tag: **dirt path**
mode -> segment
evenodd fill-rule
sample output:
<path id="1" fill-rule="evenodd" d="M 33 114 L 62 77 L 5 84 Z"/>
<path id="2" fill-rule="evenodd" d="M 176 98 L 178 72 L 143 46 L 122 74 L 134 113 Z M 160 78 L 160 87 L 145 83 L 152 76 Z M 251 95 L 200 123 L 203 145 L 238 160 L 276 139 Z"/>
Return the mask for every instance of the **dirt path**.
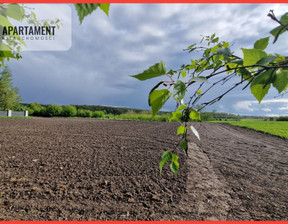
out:
<path id="1" fill-rule="evenodd" d="M 197 142 L 198 146 L 209 159 L 214 171 L 222 182 L 226 186 L 225 190 L 232 200 L 228 200 L 227 203 L 230 207 L 228 211 L 227 219 L 232 220 L 236 219 L 243 220 L 268 220 L 272 219 L 279 220 L 288 220 L 288 141 L 280 138 L 246 129 L 223 124 L 200 123 L 195 125 L 199 131 L 201 136 L 201 142 Z"/>
<path id="2" fill-rule="evenodd" d="M 196 123 L 195 127 L 199 130 L 201 138 L 200 142 L 191 135 L 190 153 L 188 158 L 181 154 L 181 170 L 177 178 L 172 175 L 167 165 L 164 169 L 162 178 L 159 174 L 158 165 L 162 152 L 173 148 L 179 137 L 175 135 L 178 124 L 170 123 L 107 121 L 84 119 L 0 119 L 0 220 L 288 220 L 288 157 L 287 140 L 252 131 L 223 124 Z"/>
<path id="3" fill-rule="evenodd" d="M 230 196 L 227 192 L 228 188 L 215 172 L 213 167 L 209 159 L 205 153 L 194 143 L 190 143 L 189 146 L 190 150 L 189 154 L 189 158 L 187 160 L 187 165 L 189 170 L 186 184 L 186 188 L 187 194 L 182 199 L 178 206 L 184 211 L 190 213 L 194 213 L 197 220 L 227 220 L 228 211 L 230 207 L 229 204 L 232 200 Z M 177 217 L 180 219 L 182 217 Z"/>

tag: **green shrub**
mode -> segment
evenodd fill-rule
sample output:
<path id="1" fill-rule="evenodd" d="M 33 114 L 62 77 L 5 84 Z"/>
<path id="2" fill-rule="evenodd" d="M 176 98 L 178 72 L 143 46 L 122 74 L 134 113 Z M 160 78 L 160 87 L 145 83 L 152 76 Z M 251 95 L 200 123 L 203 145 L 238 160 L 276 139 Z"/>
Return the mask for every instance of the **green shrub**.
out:
<path id="1" fill-rule="evenodd" d="M 62 107 L 58 105 L 52 104 L 50 106 L 49 104 L 46 108 L 44 114 L 45 112 L 44 116 L 52 117 L 57 116 L 61 116 L 62 111 Z"/>
<path id="2" fill-rule="evenodd" d="M 88 110 L 85 110 L 85 117 L 92 117 L 92 111 Z"/>
<path id="3" fill-rule="evenodd" d="M 92 117 L 95 118 L 104 118 L 105 117 L 105 113 L 102 111 L 95 111 L 92 113 Z"/>
<path id="4" fill-rule="evenodd" d="M 32 108 L 26 107 L 26 110 L 28 110 L 28 115 L 30 116 L 34 114 L 34 110 L 30 109 Z"/>
<path id="5" fill-rule="evenodd" d="M 80 117 L 91 117 L 92 116 L 92 112 L 88 110 L 79 109 L 78 111 L 77 109 L 77 116 Z"/>
<path id="6" fill-rule="evenodd" d="M 214 121 L 215 119 L 212 114 L 211 112 L 202 112 L 201 114 L 200 112 L 201 121 Z"/>
<path id="7" fill-rule="evenodd" d="M 68 106 L 63 106 L 62 115 L 62 116 L 67 117 L 73 117 L 77 115 L 77 111 L 76 107 L 71 105 L 66 105 Z"/>
<path id="8" fill-rule="evenodd" d="M 78 109 L 77 112 L 77 117 L 85 117 L 85 110 L 81 109 Z"/>
<path id="9" fill-rule="evenodd" d="M 27 109 L 29 113 L 29 115 L 38 116 L 44 116 L 46 115 L 42 113 L 45 112 L 45 108 L 38 103 L 30 103 L 29 105 L 28 103 Z"/>
<path id="10" fill-rule="evenodd" d="M 34 115 L 37 116 L 45 116 L 43 117 L 48 116 L 46 113 L 46 107 L 43 107 L 39 112 L 38 111 L 36 115 L 34 111 L 33 117 Z"/>

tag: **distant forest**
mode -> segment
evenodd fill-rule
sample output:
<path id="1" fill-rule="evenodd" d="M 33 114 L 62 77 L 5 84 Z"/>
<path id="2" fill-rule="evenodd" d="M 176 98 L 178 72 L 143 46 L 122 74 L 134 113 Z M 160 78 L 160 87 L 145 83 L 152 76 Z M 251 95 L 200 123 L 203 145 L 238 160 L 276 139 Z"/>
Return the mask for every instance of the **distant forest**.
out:
<path id="1" fill-rule="evenodd" d="M 68 105 L 76 109 L 75 116 L 80 115 L 78 112 L 83 112 L 84 110 L 87 114 L 79 117 L 92 117 L 94 116 L 85 116 L 91 112 L 91 114 L 98 112 L 102 112 L 103 116 L 98 116 L 98 118 L 103 118 L 105 114 L 105 117 L 109 116 L 134 115 L 145 115 L 147 116 L 152 114 L 150 110 L 145 110 L 132 108 L 118 107 L 107 106 L 93 105 Z M 259 116 L 247 116 L 231 114 L 231 113 L 218 112 L 214 109 L 211 113 L 206 111 L 200 113 L 202 121 L 227 120 L 255 119 L 267 119 L 267 117 Z M 33 116 L 50 116 L 46 114 L 49 107 L 50 109 L 52 105 L 45 105 L 36 103 L 32 103 L 28 104 L 23 104 L 16 110 L 21 110 L 25 109 L 25 108 L 29 110 L 29 114 Z M 172 112 L 160 111 L 157 115 L 164 117 L 164 116 L 168 119 Z M 63 109 L 68 106 L 63 106 L 53 105 L 55 107 L 61 108 Z M 59 115 L 55 114 L 50 114 L 53 116 L 63 116 L 63 113 L 59 113 Z"/>
<path id="2" fill-rule="evenodd" d="M 102 111 L 106 114 L 110 114 L 117 115 L 130 113 L 141 114 L 151 114 L 151 110 L 145 110 L 129 108 L 116 107 L 104 106 L 81 105 L 80 105 L 74 105 L 77 109 L 81 109 L 93 111 Z M 235 120 L 246 119 L 267 119 L 267 117 L 259 116 L 237 115 L 229 113 L 222 112 L 218 112 L 215 110 L 211 111 L 213 112 L 201 112 L 201 119 L 206 121 L 211 120 L 220 120 L 231 119 Z M 163 111 L 158 112 L 159 115 L 169 114 L 172 112 Z"/>

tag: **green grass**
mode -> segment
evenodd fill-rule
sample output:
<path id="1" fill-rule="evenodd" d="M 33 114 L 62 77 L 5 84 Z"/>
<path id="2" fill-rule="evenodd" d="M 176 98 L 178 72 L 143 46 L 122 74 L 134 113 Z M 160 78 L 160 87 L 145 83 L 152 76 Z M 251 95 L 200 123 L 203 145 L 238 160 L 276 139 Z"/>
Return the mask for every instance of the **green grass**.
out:
<path id="1" fill-rule="evenodd" d="M 227 123 L 236 126 L 244 127 L 255 130 L 274 135 L 286 138 L 288 139 L 288 122 L 286 121 L 268 121 L 252 119 L 242 119 L 244 120 L 236 121 L 222 121 L 218 123 Z"/>

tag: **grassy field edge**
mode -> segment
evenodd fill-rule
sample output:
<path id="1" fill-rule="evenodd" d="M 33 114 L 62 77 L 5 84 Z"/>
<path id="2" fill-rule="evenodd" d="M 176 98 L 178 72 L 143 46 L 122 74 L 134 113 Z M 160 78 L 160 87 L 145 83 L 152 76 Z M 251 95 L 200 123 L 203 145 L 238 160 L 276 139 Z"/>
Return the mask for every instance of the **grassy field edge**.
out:
<path id="1" fill-rule="evenodd" d="M 215 121 L 215 123 L 226 123 L 231 125 L 236 126 L 242 127 L 250 129 L 264 133 L 288 139 L 288 122 L 284 121 L 268 121 L 260 120 L 246 119 L 248 120 L 243 119 L 245 120 L 235 121 Z"/>

